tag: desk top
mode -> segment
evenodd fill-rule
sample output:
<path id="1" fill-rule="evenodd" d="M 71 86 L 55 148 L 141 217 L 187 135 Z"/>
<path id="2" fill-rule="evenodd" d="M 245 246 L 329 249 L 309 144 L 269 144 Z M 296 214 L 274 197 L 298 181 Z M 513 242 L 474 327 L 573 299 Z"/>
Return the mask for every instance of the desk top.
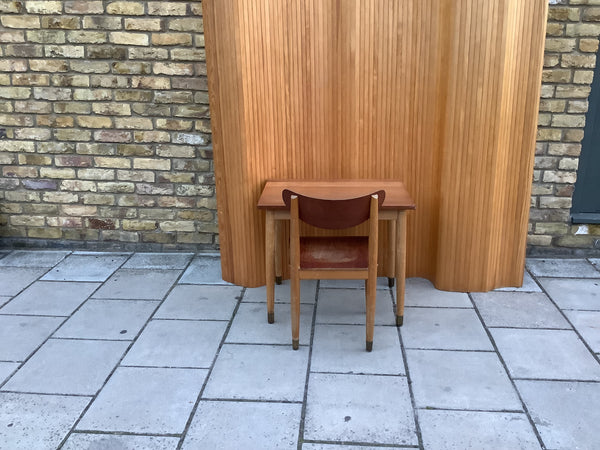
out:
<path id="1" fill-rule="evenodd" d="M 415 204 L 401 181 L 384 180 L 286 180 L 268 180 L 265 185 L 257 205 L 259 209 L 286 209 L 282 196 L 282 190 L 289 189 L 300 194 L 312 197 L 338 200 L 358 197 L 364 195 L 370 194 L 379 190 L 385 190 L 386 196 L 380 209 L 390 209 L 399 210 L 415 209 Z"/>

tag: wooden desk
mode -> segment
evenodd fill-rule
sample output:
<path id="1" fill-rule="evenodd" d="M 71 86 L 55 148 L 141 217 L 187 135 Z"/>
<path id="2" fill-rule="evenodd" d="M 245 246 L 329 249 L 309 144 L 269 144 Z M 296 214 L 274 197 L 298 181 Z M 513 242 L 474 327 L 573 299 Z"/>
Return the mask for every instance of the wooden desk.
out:
<path id="1" fill-rule="evenodd" d="M 369 194 L 382 189 L 386 192 L 384 201 L 380 208 L 379 219 L 391 221 L 389 236 L 389 248 L 392 264 L 387 276 L 396 277 L 397 324 L 402 325 L 403 315 L 398 313 L 403 311 L 404 303 L 405 278 L 406 240 L 406 211 L 415 209 L 415 205 L 402 182 L 385 180 L 345 180 L 327 181 L 305 180 L 275 180 L 267 181 L 258 202 L 258 209 L 264 209 L 266 213 L 265 246 L 265 255 L 268 319 L 271 324 L 274 319 L 274 287 L 276 276 L 280 281 L 282 273 L 281 250 L 278 245 L 281 233 L 281 221 L 290 220 L 290 214 L 284 203 L 281 192 L 286 189 L 312 197 L 332 199 L 347 199 Z"/>

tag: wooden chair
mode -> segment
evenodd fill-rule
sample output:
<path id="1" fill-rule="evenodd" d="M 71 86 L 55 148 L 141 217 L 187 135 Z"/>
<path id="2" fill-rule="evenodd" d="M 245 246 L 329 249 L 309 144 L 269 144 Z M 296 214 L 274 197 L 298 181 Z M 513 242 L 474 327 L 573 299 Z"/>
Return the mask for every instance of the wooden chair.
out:
<path id="1" fill-rule="evenodd" d="M 312 198 L 298 194 L 286 189 L 283 193 L 283 200 L 290 209 L 291 220 L 290 225 L 291 304 L 292 338 L 293 350 L 298 349 L 299 343 L 300 291 L 300 279 L 364 279 L 366 300 L 366 351 L 372 351 L 376 300 L 377 260 L 378 246 L 378 210 L 384 199 L 385 192 L 381 191 L 361 197 L 341 200 L 332 200 Z M 330 229 L 346 229 L 360 224 L 369 220 L 369 236 L 313 237 L 300 236 L 300 221 L 319 228 Z"/>

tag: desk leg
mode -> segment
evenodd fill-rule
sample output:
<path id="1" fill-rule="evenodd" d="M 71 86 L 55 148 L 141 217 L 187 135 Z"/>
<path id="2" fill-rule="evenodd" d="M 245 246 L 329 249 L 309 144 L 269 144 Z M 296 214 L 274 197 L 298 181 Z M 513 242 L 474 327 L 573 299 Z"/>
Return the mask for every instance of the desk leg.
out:
<path id="1" fill-rule="evenodd" d="M 396 220 L 389 220 L 388 223 L 388 267 L 388 285 L 390 288 L 394 286 L 394 279 L 396 272 L 395 268 L 396 264 Z"/>
<path id="2" fill-rule="evenodd" d="M 406 254 L 406 211 L 399 211 L 396 226 L 396 259 L 395 263 L 396 275 L 396 326 L 402 326 L 404 313 L 405 291 Z"/>
<path id="3" fill-rule="evenodd" d="M 265 270 L 267 299 L 267 314 L 269 323 L 274 323 L 274 294 L 275 260 L 275 243 L 276 239 L 275 232 L 275 223 L 273 211 L 268 210 L 266 211 L 265 242 Z"/>
<path id="4" fill-rule="evenodd" d="M 282 283 L 282 250 L 281 246 L 282 234 L 282 220 L 275 220 L 275 275 L 275 280 L 276 284 L 281 285 Z"/>

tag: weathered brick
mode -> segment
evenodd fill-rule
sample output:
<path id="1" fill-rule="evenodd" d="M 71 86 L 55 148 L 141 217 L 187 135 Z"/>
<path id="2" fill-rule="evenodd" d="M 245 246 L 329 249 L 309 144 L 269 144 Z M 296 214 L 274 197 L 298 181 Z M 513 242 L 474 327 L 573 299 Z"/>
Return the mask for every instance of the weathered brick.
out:
<path id="1" fill-rule="evenodd" d="M 136 15 L 144 15 L 144 5 L 142 1 L 137 2 L 131 1 L 116 1 L 107 5 L 106 10 L 107 14 L 122 15 L 129 15 L 127 16 Z"/>
<path id="2" fill-rule="evenodd" d="M 187 7 L 186 3 L 180 2 L 156 1 L 149 1 L 148 4 L 148 15 L 171 16 L 184 16 L 187 14 L 186 7 Z"/>
<path id="3" fill-rule="evenodd" d="M 52 85 L 56 86 L 69 87 L 88 87 L 90 83 L 88 75 L 64 75 L 52 75 Z"/>
<path id="4" fill-rule="evenodd" d="M 565 24 L 559 23 L 548 23 L 546 32 L 547 36 L 560 36 L 564 35 L 565 29 Z"/>
<path id="5" fill-rule="evenodd" d="M 586 52 L 595 53 L 598 51 L 599 45 L 599 40 L 597 39 L 587 39 L 581 38 L 579 44 L 579 50 L 582 52 Z"/>
<path id="6" fill-rule="evenodd" d="M 206 209 L 198 210 L 194 211 L 190 210 L 184 211 L 179 211 L 177 214 L 178 218 L 185 220 L 194 220 L 204 222 L 211 222 L 214 220 L 214 216 L 213 212 Z"/>
<path id="7" fill-rule="evenodd" d="M 113 62 L 112 67 L 113 73 L 122 74 L 151 74 L 151 64 L 143 62 L 136 62 L 128 61 L 126 62 Z"/>
<path id="8" fill-rule="evenodd" d="M 209 107 L 204 105 L 186 105 L 184 106 L 177 106 L 174 108 L 173 115 L 176 117 L 205 118 L 209 116 Z"/>
<path id="9" fill-rule="evenodd" d="M 173 142 L 176 143 L 195 145 L 206 145 L 210 143 L 208 135 L 187 133 L 176 133 Z"/>
<path id="10" fill-rule="evenodd" d="M 76 203 L 79 199 L 78 195 L 70 192 L 48 192 L 43 194 L 43 201 L 49 203 Z"/>
<path id="11" fill-rule="evenodd" d="M 32 73 L 24 74 L 20 73 L 18 74 L 14 74 L 12 78 L 13 80 L 13 84 L 17 86 L 48 86 L 50 82 L 50 78 L 48 74 L 30 74 Z"/>
<path id="12" fill-rule="evenodd" d="M 149 39 L 148 35 L 142 33 L 124 32 L 118 32 L 116 31 L 109 34 L 109 39 L 111 43 L 115 44 L 128 45 L 141 46 L 145 46 L 149 45 Z"/>
<path id="13" fill-rule="evenodd" d="M 169 106 L 165 105 L 157 105 L 141 103 L 137 103 L 132 105 L 132 110 L 137 114 L 144 116 L 171 116 L 171 110 Z"/>
<path id="14" fill-rule="evenodd" d="M 45 57 L 55 57 L 78 58 L 83 58 L 85 46 L 65 45 L 51 45 L 45 46 L 44 53 Z"/>
<path id="15" fill-rule="evenodd" d="M 53 105 L 53 109 L 56 114 L 89 114 L 91 111 L 91 105 L 83 102 L 55 102 Z M 48 119 L 48 116 L 43 117 L 38 115 L 38 124 L 40 124 L 40 120 L 44 120 L 47 126 L 64 127 L 73 126 L 73 118 L 68 116 L 55 116 L 51 119 Z"/>
<path id="16" fill-rule="evenodd" d="M 45 141 L 50 139 L 52 134 L 50 129 L 46 128 L 21 128 L 14 130 L 14 137 L 18 139 L 40 141 Z"/>
<path id="17" fill-rule="evenodd" d="M 124 115 L 131 115 L 131 109 L 129 104 L 123 103 L 93 103 L 92 108 L 93 112 L 97 114 L 114 116 L 115 115 L 123 116 Z"/>
<path id="18" fill-rule="evenodd" d="M 566 171 L 558 171 L 560 170 L 552 171 L 549 170 L 544 172 L 543 179 L 544 182 L 555 183 L 567 183 L 571 184 L 575 183 L 576 179 L 576 172 Z"/>
<path id="19" fill-rule="evenodd" d="M 162 31 L 162 20 L 158 18 L 146 19 L 148 18 L 125 18 L 124 20 L 125 30 L 138 31 Z"/>
<path id="20" fill-rule="evenodd" d="M 7 28 L 28 29 L 39 29 L 41 25 L 40 24 L 40 18 L 35 15 L 17 15 L 13 16 L 9 15 L 4 15 L 0 17 L 0 22 L 3 26 Z"/>
<path id="21" fill-rule="evenodd" d="M 38 190 L 56 190 L 58 186 L 56 180 L 31 179 L 27 179 L 22 181 L 23 186 L 27 189 Z"/>
<path id="22" fill-rule="evenodd" d="M 119 169 L 127 168 L 131 168 L 131 160 L 127 158 L 113 157 L 108 157 L 96 156 L 94 158 L 94 162 L 97 167 L 110 168 L 121 168 Z"/>
<path id="23" fill-rule="evenodd" d="M 193 126 L 193 122 L 188 120 L 166 119 L 156 119 L 156 128 L 160 129 L 182 131 L 190 131 Z"/>
<path id="24" fill-rule="evenodd" d="M 65 1 L 65 13 L 70 14 L 102 14 L 104 11 L 103 2 L 100 0 L 77 0 L 73 1 Z"/>
<path id="25" fill-rule="evenodd" d="M 124 193 L 133 193 L 135 190 L 135 186 L 133 183 L 117 182 L 97 182 L 98 192 Z"/>
<path id="26" fill-rule="evenodd" d="M 111 128 L 113 124 L 112 119 L 108 117 L 88 116 L 78 116 L 77 121 L 78 125 L 85 128 Z"/>
<path id="27" fill-rule="evenodd" d="M 72 97 L 72 90 L 67 88 L 51 87 L 35 87 L 33 90 L 33 95 L 35 99 L 50 100 L 70 100 Z"/>
<path id="28" fill-rule="evenodd" d="M 0 189 L 5 190 L 13 190 L 17 188 L 20 184 L 20 182 L 18 179 L 10 178 L 0 178 Z"/>
<path id="29" fill-rule="evenodd" d="M 147 184 L 141 183 L 136 185 L 136 193 L 143 195 L 172 195 L 174 191 L 172 184 L 165 184 L 161 185 L 155 184 Z"/>
<path id="30" fill-rule="evenodd" d="M 189 221 L 160 221 L 160 229 L 166 232 L 180 231 L 185 232 L 190 232 L 195 231 L 195 226 L 193 222 Z"/>
<path id="31" fill-rule="evenodd" d="M 109 206 L 115 204 L 115 199 L 114 195 L 104 194 L 83 194 L 82 197 L 84 205 L 102 205 Z"/>
<path id="32" fill-rule="evenodd" d="M 195 179 L 195 175 L 191 173 L 158 173 L 157 183 L 183 183 L 190 184 L 194 183 Z"/>
<path id="33" fill-rule="evenodd" d="M 155 176 L 153 172 L 147 171 L 141 171 L 139 170 L 135 171 L 117 170 L 117 179 L 125 181 L 150 182 L 154 182 Z"/>
<path id="34" fill-rule="evenodd" d="M 151 142 L 170 142 L 171 138 L 170 134 L 168 132 L 158 131 L 134 131 L 134 141 L 138 143 Z"/>
<path id="35" fill-rule="evenodd" d="M 596 56 L 593 54 L 564 54 L 561 59 L 561 67 L 586 68 L 594 68 L 596 61 Z"/>
<path id="36" fill-rule="evenodd" d="M 19 215 L 15 215 L 10 218 L 10 223 L 15 226 L 45 226 L 45 220 L 44 216 L 35 216 Z"/>
<path id="37" fill-rule="evenodd" d="M 134 231 L 139 230 L 156 230 L 159 226 L 158 222 L 151 220 L 133 220 L 126 219 L 122 220 L 122 229 L 124 230 Z"/>
<path id="38" fill-rule="evenodd" d="M 8 57 L 25 57 L 30 58 L 43 57 L 43 45 L 37 44 L 6 44 L 5 49 L 4 55 Z"/>
<path id="39" fill-rule="evenodd" d="M 159 170 L 171 170 L 171 161 L 167 159 L 149 158 L 137 158 L 133 160 L 133 168 L 136 169 Z"/>
<path id="40" fill-rule="evenodd" d="M 581 128 L 585 126 L 585 115 L 571 114 L 554 114 L 552 118 L 552 127 L 566 127 Z"/>
<path id="41" fill-rule="evenodd" d="M 152 156 L 154 153 L 154 151 L 150 145 L 132 144 L 121 144 L 117 146 L 117 154 L 124 156 Z"/>
<path id="42" fill-rule="evenodd" d="M 195 199 L 193 198 L 178 197 L 166 196 L 162 196 L 157 198 L 157 203 L 160 207 L 175 208 L 193 208 L 195 205 Z"/>
<path id="43" fill-rule="evenodd" d="M 42 24 L 42 28 L 55 29 L 77 29 L 81 28 L 81 21 L 79 17 L 67 16 L 45 16 L 41 18 Z"/>
<path id="44" fill-rule="evenodd" d="M 54 131 L 54 136 L 57 140 L 66 141 L 79 141 L 77 142 L 87 141 L 91 140 L 91 132 L 86 130 L 76 129 L 58 129 Z"/>
<path id="45" fill-rule="evenodd" d="M 138 59 L 147 60 L 151 60 L 168 59 L 168 49 L 156 48 L 133 47 L 128 49 L 129 59 L 138 60 Z"/>
<path id="46" fill-rule="evenodd" d="M 80 61 L 74 60 L 69 63 L 71 71 L 83 73 L 92 73 L 101 74 L 110 72 L 110 66 L 108 62 L 94 61 Z"/>
<path id="47" fill-rule="evenodd" d="M 27 228 L 27 236 L 30 238 L 56 239 L 61 238 L 62 234 L 61 230 L 58 228 L 47 228 Z"/>
<path id="48" fill-rule="evenodd" d="M 556 87 L 556 98 L 588 98 L 591 91 L 591 88 L 588 86 L 584 86 L 560 85 Z"/>
<path id="49" fill-rule="evenodd" d="M 176 194 L 180 196 L 209 196 L 213 194 L 213 188 L 209 186 L 197 185 L 178 185 L 176 188 Z"/>
<path id="50" fill-rule="evenodd" d="M 150 90 L 146 91 L 138 90 L 114 90 L 115 101 L 121 101 L 132 102 L 130 101 L 139 102 L 149 102 L 152 100 L 153 94 Z"/>
<path id="51" fill-rule="evenodd" d="M 101 44 L 107 42 L 107 37 L 108 37 L 106 32 L 92 31 L 69 31 L 67 34 L 67 38 L 68 42 L 73 43 L 84 43 Z"/>
<path id="52" fill-rule="evenodd" d="M 576 22 L 580 20 L 580 9 L 571 7 L 572 8 L 564 7 L 553 7 L 549 9 L 548 16 L 549 20 L 564 21 L 574 21 Z"/>
<path id="53" fill-rule="evenodd" d="M 115 155 L 115 148 L 114 144 L 95 143 L 91 144 L 79 143 L 76 150 L 78 154 L 89 155 Z"/>
<path id="54" fill-rule="evenodd" d="M 148 219 L 163 220 L 167 220 L 174 219 L 175 215 L 174 211 L 162 209 L 155 208 L 143 208 L 145 209 L 140 209 L 139 214 L 140 219 Z"/>
<path id="55" fill-rule="evenodd" d="M 83 191 L 96 192 L 97 188 L 96 184 L 92 181 L 72 180 L 63 180 L 60 185 L 60 189 L 64 191 L 69 191 L 78 192 Z"/>
<path id="56" fill-rule="evenodd" d="M 201 48 L 192 49 L 194 48 L 187 49 L 185 48 L 174 48 L 170 51 L 171 55 L 171 58 L 176 61 L 205 61 L 206 57 L 205 50 Z"/>
<path id="57" fill-rule="evenodd" d="M 574 73 L 573 82 L 577 84 L 591 84 L 593 80 L 594 72 L 590 70 L 589 71 L 583 70 L 576 70 Z"/>
<path id="58" fill-rule="evenodd" d="M 87 46 L 87 52 L 88 58 L 93 59 L 110 59 L 121 60 L 126 59 L 127 53 L 127 49 L 122 47 L 117 47 L 109 45 L 100 45 L 98 46 Z"/>
<path id="59" fill-rule="evenodd" d="M 54 73 L 59 72 L 65 72 L 69 70 L 69 66 L 66 60 L 50 59 L 41 59 L 43 60 L 35 59 L 31 59 L 29 62 L 30 69 L 33 71 L 46 72 Z"/>
<path id="60" fill-rule="evenodd" d="M 193 39 L 191 34 L 187 33 L 153 33 L 151 37 L 151 41 L 152 45 L 165 46 L 176 46 L 174 45 L 191 46 L 193 43 Z"/>
<path id="61" fill-rule="evenodd" d="M 31 97 L 32 92 L 30 88 L 22 87 L 3 87 L 0 91 L 0 98 L 9 99 L 27 99 Z"/>
<path id="62" fill-rule="evenodd" d="M 42 167 L 40 170 L 40 176 L 46 178 L 69 179 L 75 178 L 75 170 L 70 168 L 51 168 Z"/>
<path id="63" fill-rule="evenodd" d="M 116 227 L 115 221 L 110 219 L 105 219 L 89 218 L 87 223 L 89 227 L 93 229 L 108 230 L 114 230 Z"/>
<path id="64" fill-rule="evenodd" d="M 545 42 L 545 52 L 559 52 L 561 53 L 566 52 L 570 52 L 574 50 L 576 46 L 576 39 L 570 38 L 547 38 Z"/>
<path id="65" fill-rule="evenodd" d="M 114 30 L 122 29 L 121 18 L 117 17 L 95 16 L 86 16 L 83 20 L 83 28 L 86 29 Z"/>
<path id="66" fill-rule="evenodd" d="M 546 196 L 542 196 L 539 200 L 539 208 L 571 208 L 572 204 L 571 198 L 562 198 Z"/>
<path id="67" fill-rule="evenodd" d="M 537 234 L 560 235 L 564 235 L 568 230 L 568 224 L 563 223 L 550 222 L 552 223 L 535 223 L 535 233 Z"/>
<path id="68" fill-rule="evenodd" d="M 23 72 L 27 71 L 27 60 L 21 59 L 2 59 L 0 62 L 0 71 L 11 72 Z"/>
<path id="69" fill-rule="evenodd" d="M 4 0 L 0 2 L 0 13 L 19 13 L 23 12 L 23 1 L 5 0 Z"/>
<path id="70" fill-rule="evenodd" d="M 21 43 L 25 42 L 25 35 L 23 31 L 0 31 L 0 43 Z"/>
<path id="71" fill-rule="evenodd" d="M 584 131 L 581 129 L 568 129 L 564 131 L 563 140 L 565 142 L 574 143 L 578 143 L 582 141 L 584 136 Z"/>
<path id="72" fill-rule="evenodd" d="M 70 153 L 74 151 L 75 145 L 74 143 L 60 142 L 41 142 L 37 144 L 37 148 L 39 153 L 59 154 L 64 153 Z"/>
<path id="73" fill-rule="evenodd" d="M 155 74 L 176 75 L 193 75 L 194 69 L 192 64 L 178 63 L 171 63 L 167 62 L 165 63 L 161 62 L 157 62 L 153 64 L 153 71 Z"/>
<path id="74" fill-rule="evenodd" d="M 48 217 L 46 220 L 48 226 L 53 227 L 78 228 L 82 227 L 83 221 L 81 218 L 75 217 Z"/>
<path id="75" fill-rule="evenodd" d="M 49 165 L 53 163 L 53 158 L 49 156 L 34 154 L 18 154 L 18 160 L 20 165 Z"/>
<path id="76" fill-rule="evenodd" d="M 133 88 L 154 89 L 170 89 L 171 85 L 171 80 L 167 77 L 155 77 L 139 76 L 135 76 L 131 78 L 131 85 Z"/>
<path id="77" fill-rule="evenodd" d="M 151 119 L 144 118 L 140 118 L 134 117 L 136 118 L 115 118 L 115 127 L 121 129 L 125 129 L 150 130 L 154 127 Z"/>
<path id="78" fill-rule="evenodd" d="M 38 192 L 24 191 L 6 191 L 5 196 L 6 200 L 10 202 L 19 202 L 23 203 L 40 202 L 40 195 Z"/>
<path id="79" fill-rule="evenodd" d="M 109 241 L 128 242 L 133 243 L 139 241 L 139 236 L 137 232 L 130 232 L 115 230 L 102 230 L 102 241 Z"/>
<path id="80" fill-rule="evenodd" d="M 100 142 L 113 142 L 117 143 L 132 142 L 132 137 L 131 132 L 110 130 L 103 130 L 94 132 L 94 140 Z"/>
<path id="81" fill-rule="evenodd" d="M 73 92 L 73 100 L 95 101 L 112 100 L 113 91 L 109 89 L 75 89 Z"/>
<path id="82" fill-rule="evenodd" d="M 186 91 L 154 91 L 154 101 L 157 103 L 192 103 L 194 100 L 192 92 Z"/>
<path id="83" fill-rule="evenodd" d="M 548 83 L 566 83 L 570 82 L 572 77 L 573 71 L 568 69 L 544 69 L 542 76 L 542 81 Z"/>
<path id="84" fill-rule="evenodd" d="M 65 156 L 61 155 L 54 158 L 56 166 L 63 167 L 92 167 L 92 158 L 87 156 L 79 156 L 71 155 Z"/>
<path id="85" fill-rule="evenodd" d="M 568 102 L 568 106 L 567 111 L 570 113 L 585 113 L 588 111 L 589 103 L 587 100 L 572 100 Z"/>
<path id="86" fill-rule="evenodd" d="M 579 23 L 577 24 L 567 24 L 565 32 L 567 36 L 574 37 L 596 37 L 600 35 L 600 24 L 590 23 Z"/>
<path id="87" fill-rule="evenodd" d="M 86 216 L 97 216 L 97 206 L 79 205 L 62 205 L 61 208 L 62 213 L 68 216 L 77 216 L 81 217 Z"/>
<path id="88" fill-rule="evenodd" d="M 38 168 L 34 167 L 20 166 L 4 166 L 2 169 L 3 176 L 7 177 L 30 178 L 38 178 Z"/>
<path id="89" fill-rule="evenodd" d="M 0 140 L 0 151 L 5 152 L 35 152 L 35 143 L 27 141 L 9 140 Z"/>
<path id="90" fill-rule="evenodd" d="M 29 116 L 12 114 L 0 114 L 0 125 L 15 126 L 33 126 L 33 117 Z"/>

